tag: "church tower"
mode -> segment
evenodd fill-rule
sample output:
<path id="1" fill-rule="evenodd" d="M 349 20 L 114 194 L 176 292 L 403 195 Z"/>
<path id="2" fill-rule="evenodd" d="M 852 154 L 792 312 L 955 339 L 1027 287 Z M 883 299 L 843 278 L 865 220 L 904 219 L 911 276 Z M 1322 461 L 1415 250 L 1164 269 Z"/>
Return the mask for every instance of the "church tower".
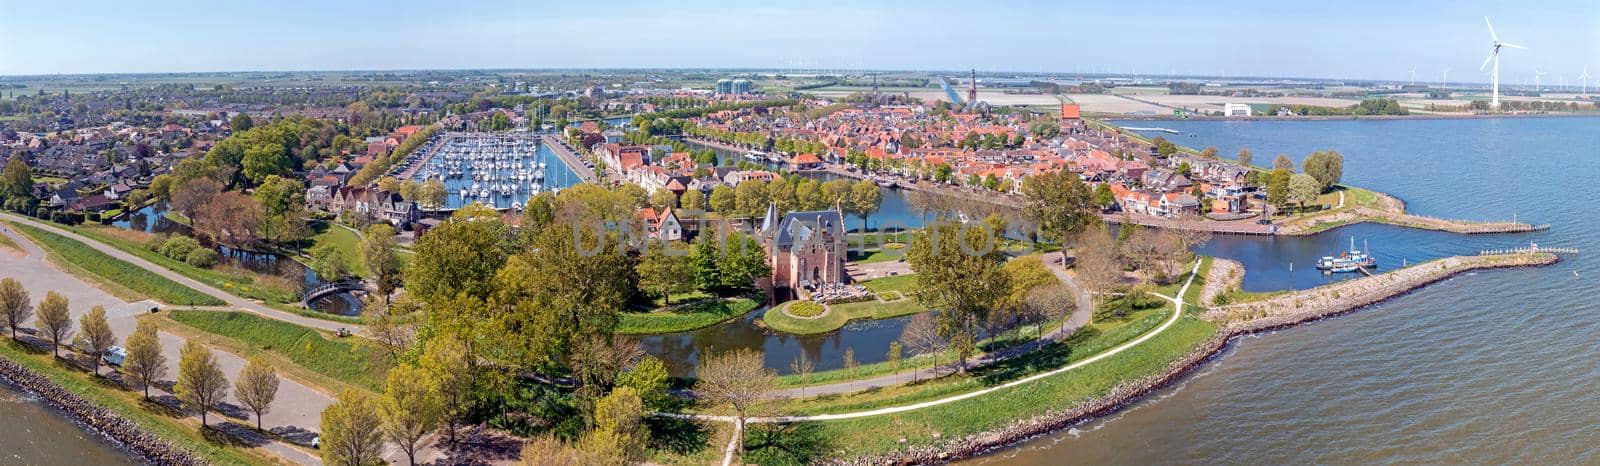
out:
<path id="1" fill-rule="evenodd" d="M 971 73 L 971 78 L 969 82 L 969 88 L 967 98 L 968 102 L 968 106 L 975 106 L 977 101 L 976 76 L 975 69 L 973 69 Z"/>

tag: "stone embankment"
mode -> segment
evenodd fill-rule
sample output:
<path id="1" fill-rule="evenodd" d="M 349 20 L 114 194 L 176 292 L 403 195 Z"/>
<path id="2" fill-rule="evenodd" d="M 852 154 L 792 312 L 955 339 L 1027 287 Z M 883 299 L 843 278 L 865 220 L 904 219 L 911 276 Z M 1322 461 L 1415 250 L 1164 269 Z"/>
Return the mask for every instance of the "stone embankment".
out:
<path id="1" fill-rule="evenodd" d="M 1204 315 L 1206 319 L 1222 323 L 1227 331 L 1235 333 L 1257 331 L 1288 326 L 1346 312 L 1391 298 L 1455 275 L 1473 270 L 1525 266 L 1540 266 L 1554 263 L 1559 259 L 1552 253 L 1528 253 L 1448 257 L 1372 276 L 1340 282 L 1259 301 L 1219 307 L 1208 310 Z"/>
<path id="2" fill-rule="evenodd" d="M 0 358 L 0 376 L 45 401 L 66 414 L 81 425 L 106 436 L 151 464 L 166 465 L 202 465 L 206 463 L 180 448 L 143 430 L 136 424 L 67 390 L 49 379 L 5 358 Z"/>
<path id="3" fill-rule="evenodd" d="M 1209 308 L 1216 301 L 1217 297 L 1240 285 L 1243 279 L 1244 269 L 1240 262 L 1228 259 L 1214 258 L 1201 291 L 1198 302 L 1194 303 L 1200 306 Z"/>
<path id="4" fill-rule="evenodd" d="M 940 445 L 913 447 L 906 451 L 834 461 L 839 465 L 930 464 L 972 457 L 1111 414 L 1176 381 L 1221 353 L 1235 337 L 1287 327 L 1352 311 L 1467 271 L 1497 268 L 1550 265 L 1559 259 L 1552 253 L 1535 253 L 1450 257 L 1374 276 L 1351 280 L 1256 302 L 1210 309 L 1203 318 L 1224 322 L 1224 327 L 1208 341 L 1169 365 L 1168 369 L 1153 376 L 1121 383 L 1105 394 L 1074 406 L 1019 420 L 999 429 L 951 440 Z M 1207 288 L 1226 289 L 1233 279 L 1217 272 L 1217 264 L 1224 264 L 1224 273 L 1229 266 L 1220 260 L 1213 263 L 1212 276 L 1206 283 Z"/>
<path id="5" fill-rule="evenodd" d="M 1483 234 L 1528 232 L 1547 229 L 1549 225 L 1535 225 L 1512 221 L 1485 222 L 1445 219 L 1414 215 L 1400 211 L 1362 207 L 1354 207 L 1337 213 L 1310 217 L 1285 223 L 1278 230 L 1279 235 L 1300 236 L 1315 234 L 1335 227 L 1364 222 L 1376 222 L 1412 228 L 1464 234 Z"/>

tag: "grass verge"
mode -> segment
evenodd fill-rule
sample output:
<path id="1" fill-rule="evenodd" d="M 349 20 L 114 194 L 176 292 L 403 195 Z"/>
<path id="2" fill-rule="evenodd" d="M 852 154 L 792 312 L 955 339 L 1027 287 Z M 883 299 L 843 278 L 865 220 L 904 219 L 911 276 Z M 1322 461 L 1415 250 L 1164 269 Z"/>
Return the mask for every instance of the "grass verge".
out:
<path id="1" fill-rule="evenodd" d="M 277 464 L 276 460 L 263 455 L 260 451 L 237 448 L 210 438 L 199 431 L 197 422 L 148 410 L 139 392 L 126 390 L 107 379 L 96 377 L 76 367 L 55 360 L 49 353 L 32 351 L 7 338 L 0 346 L 0 356 L 18 363 L 43 376 L 67 390 L 97 405 L 108 409 L 136 424 L 143 430 L 190 452 L 211 463 L 228 465 Z"/>
<path id="2" fill-rule="evenodd" d="M 903 298 L 892 302 L 869 301 L 830 305 L 827 313 L 815 318 L 799 318 L 783 312 L 783 308 L 797 302 L 795 301 L 769 309 L 762 317 L 764 324 L 770 329 L 787 333 L 804 335 L 825 333 L 838 330 L 854 319 L 885 319 L 923 312 L 928 310 L 914 299 Z"/>
<path id="3" fill-rule="evenodd" d="M 263 318 L 250 313 L 227 311 L 174 310 L 158 317 L 197 332 L 193 335 L 243 356 L 264 354 L 293 364 L 277 366 L 289 371 L 314 385 L 330 389 L 352 386 L 376 392 L 380 391 L 392 362 L 376 345 L 354 337 L 338 338 L 313 329 L 285 322 Z"/>
<path id="4" fill-rule="evenodd" d="M 69 264 L 68 270 L 76 274 L 92 276 L 95 282 L 103 284 L 110 283 L 121 289 L 173 305 L 201 305 L 210 306 L 226 304 L 222 300 L 198 291 L 94 249 L 76 240 L 24 224 L 11 223 L 12 227 L 24 233 L 62 263 Z"/>
<path id="5" fill-rule="evenodd" d="M 245 298 L 280 304 L 298 302 L 297 284 L 284 277 L 261 274 L 239 268 L 220 265 L 215 268 L 199 268 L 182 261 L 173 259 L 146 248 L 136 237 L 150 235 L 140 232 L 134 232 L 114 227 L 86 225 L 70 228 L 76 233 L 108 245 L 190 278 Z"/>

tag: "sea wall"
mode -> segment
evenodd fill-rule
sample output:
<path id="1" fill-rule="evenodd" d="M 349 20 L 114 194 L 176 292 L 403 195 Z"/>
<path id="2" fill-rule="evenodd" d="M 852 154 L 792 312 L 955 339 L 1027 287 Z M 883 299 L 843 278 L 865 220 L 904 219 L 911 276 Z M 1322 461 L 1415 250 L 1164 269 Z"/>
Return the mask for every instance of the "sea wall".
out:
<path id="1" fill-rule="evenodd" d="M 1321 287 L 1268 300 L 1210 310 L 1204 317 L 1214 320 L 1231 318 L 1217 334 L 1157 375 L 1121 383 L 1105 394 L 1067 409 L 1057 410 L 1014 422 L 1002 428 L 957 439 L 936 446 L 914 447 L 907 451 L 833 461 L 841 465 L 905 465 L 937 463 L 976 456 L 1025 441 L 1117 412 L 1152 392 L 1171 384 L 1221 354 L 1237 337 L 1284 328 L 1351 312 L 1467 271 L 1484 269 L 1550 265 L 1559 259 L 1552 253 L 1451 257 L 1383 274 Z M 1230 308 L 1273 308 L 1294 302 L 1298 297 L 1302 304 L 1282 311 L 1246 318 L 1227 313 Z M 1382 282 L 1385 286 L 1372 288 L 1372 292 L 1346 296 L 1329 290 L 1340 285 L 1363 281 L 1371 284 Z M 1308 298 L 1319 295 L 1325 297 L 1338 295 L 1315 306 L 1307 306 Z M 1415 269 L 1414 273 L 1395 275 Z"/>
<path id="2" fill-rule="evenodd" d="M 32 395 L 36 396 L 65 413 L 73 420 L 91 430 L 107 437 L 153 464 L 164 465 L 202 465 L 206 463 L 184 450 L 143 430 L 136 424 L 67 390 L 49 379 L 9 359 L 0 358 L 0 378 L 4 378 Z"/>

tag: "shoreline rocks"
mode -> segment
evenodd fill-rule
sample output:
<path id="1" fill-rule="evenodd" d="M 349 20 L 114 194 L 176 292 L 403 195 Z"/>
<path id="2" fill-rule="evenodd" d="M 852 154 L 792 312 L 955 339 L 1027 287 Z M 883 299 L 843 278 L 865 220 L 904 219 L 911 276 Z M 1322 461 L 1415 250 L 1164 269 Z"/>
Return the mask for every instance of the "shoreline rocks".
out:
<path id="1" fill-rule="evenodd" d="M 914 447 L 907 451 L 832 461 L 839 465 L 908 465 L 938 463 L 974 457 L 1110 415 L 1185 377 L 1193 370 L 1220 356 L 1239 337 L 1290 327 L 1353 312 L 1464 272 L 1485 269 L 1551 265 L 1560 259 L 1548 253 L 1488 256 L 1452 257 L 1383 274 L 1321 287 L 1272 299 L 1238 306 L 1268 306 L 1272 303 L 1289 302 L 1308 293 L 1329 295 L 1328 288 L 1347 283 L 1378 279 L 1393 279 L 1391 275 L 1415 268 L 1429 266 L 1438 268 L 1411 276 L 1403 283 L 1395 283 L 1372 294 L 1332 300 L 1325 306 L 1291 308 L 1289 312 L 1261 316 L 1227 323 L 1211 338 L 1158 374 L 1118 384 L 1104 395 L 1090 399 L 1071 408 L 1047 412 L 1027 419 L 1018 420 L 998 429 L 971 435 L 936 446 Z M 1217 320 L 1216 309 L 1205 314 L 1207 319 Z"/>
<path id="2" fill-rule="evenodd" d="M 186 451 L 146 431 L 136 424 L 67 390 L 49 379 L 9 359 L 0 357 L 0 377 L 58 410 L 78 424 L 88 430 L 109 439 L 118 446 L 151 464 L 162 465 L 199 465 L 208 464 Z"/>

